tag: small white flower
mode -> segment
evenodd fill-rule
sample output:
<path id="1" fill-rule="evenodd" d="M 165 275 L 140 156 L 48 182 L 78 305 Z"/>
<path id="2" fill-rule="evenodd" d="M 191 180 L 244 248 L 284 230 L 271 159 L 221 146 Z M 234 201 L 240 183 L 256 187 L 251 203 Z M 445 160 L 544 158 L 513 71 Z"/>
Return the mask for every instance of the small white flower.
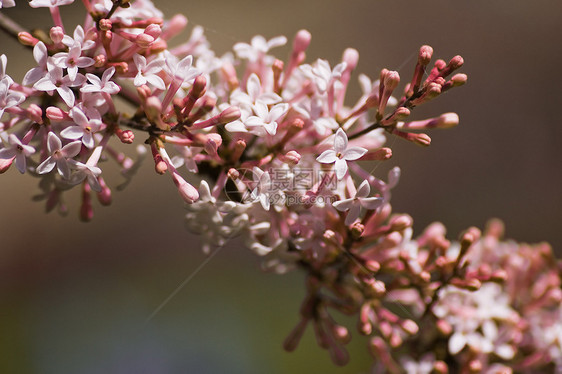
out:
<path id="1" fill-rule="evenodd" d="M 95 144 L 93 134 L 98 131 L 99 131 L 102 125 L 101 117 L 95 109 L 88 111 L 89 119 L 81 109 L 77 107 L 73 107 L 69 114 L 76 124 L 68 127 L 61 131 L 60 135 L 67 139 L 75 140 L 82 139 L 82 143 L 88 148 L 93 148 Z"/>
<path id="2" fill-rule="evenodd" d="M 307 77 L 313 81 L 318 89 L 319 93 L 322 94 L 326 92 L 328 88 L 332 85 L 334 81 L 340 79 L 342 74 L 345 69 L 347 65 L 345 62 L 343 62 L 335 66 L 333 70 L 330 67 L 328 61 L 319 58 L 314 66 L 306 64 L 299 67 Z"/>
<path id="3" fill-rule="evenodd" d="M 32 146 L 26 145 L 21 143 L 20 139 L 14 134 L 10 134 L 8 138 L 8 142 L 10 146 L 0 150 L 0 159 L 11 159 L 15 157 L 16 165 L 17 169 L 23 174 L 26 170 L 26 161 L 27 157 L 36 152 Z"/>
<path id="4" fill-rule="evenodd" d="M 251 106 L 255 104 L 258 100 L 268 105 L 279 103 L 282 99 L 280 96 L 272 92 L 263 92 L 260 80 L 258 76 L 254 73 L 250 75 L 246 84 L 246 93 L 238 89 L 233 92 L 231 96 L 231 103 L 235 105 L 242 105 Z"/>
<path id="5" fill-rule="evenodd" d="M 70 87 L 82 86 L 85 82 L 86 78 L 81 74 L 79 72 L 73 80 L 68 75 L 63 77 L 63 69 L 55 65 L 51 59 L 47 59 L 47 75 L 40 79 L 34 84 L 33 88 L 40 91 L 56 91 L 67 105 L 70 107 L 74 107 L 75 97 Z"/>
<path id="6" fill-rule="evenodd" d="M 164 91 L 166 87 L 164 81 L 157 75 L 163 68 L 165 62 L 163 58 L 159 57 L 153 60 L 147 64 L 147 59 L 143 56 L 136 53 L 133 57 L 134 62 L 137 69 L 137 73 L 134 79 L 134 85 L 137 87 L 141 86 L 147 83 L 149 83 L 156 88 Z"/>
<path id="7" fill-rule="evenodd" d="M 99 182 L 98 178 L 101 173 L 102 172 L 100 168 L 96 166 L 99 160 L 102 151 L 102 147 L 98 145 L 94 150 L 88 160 L 85 164 L 72 159 L 68 161 L 72 167 L 78 171 L 70 177 L 70 182 L 73 184 L 78 184 L 87 179 L 88 183 L 92 189 L 97 192 L 101 192 L 102 188 Z"/>
<path id="8" fill-rule="evenodd" d="M 68 159 L 76 156 L 80 152 L 82 143 L 81 141 L 74 141 L 62 147 L 62 142 L 53 132 L 49 132 L 47 142 L 47 147 L 51 155 L 38 166 L 36 170 L 38 174 L 45 174 L 51 172 L 56 165 L 59 173 L 64 179 L 69 179 L 70 175 L 70 171 L 68 163 Z"/>
<path id="9" fill-rule="evenodd" d="M 289 104 L 285 103 L 276 104 L 269 110 L 267 105 L 258 99 L 252 107 L 255 115 L 249 117 L 243 122 L 239 120 L 231 122 L 224 127 L 231 132 L 246 132 L 248 131 L 257 136 L 263 136 L 267 134 L 271 135 L 275 135 L 277 130 L 278 125 L 277 121 L 289 110 Z"/>
<path id="10" fill-rule="evenodd" d="M 353 161 L 362 157 L 367 151 L 367 150 L 361 147 L 348 147 L 348 138 L 344 131 L 339 127 L 334 137 L 334 148 L 330 150 L 327 150 L 318 156 L 316 160 L 321 163 L 335 163 L 335 168 L 337 179 L 342 179 L 348 171 L 347 161 Z"/>
<path id="11" fill-rule="evenodd" d="M 176 57 L 166 50 L 164 54 L 165 65 L 166 71 L 172 79 L 173 78 L 176 82 L 184 82 L 189 81 L 197 77 L 200 73 L 198 70 L 192 67 L 192 63 L 193 57 L 189 55 L 180 60 Z"/>
<path id="12" fill-rule="evenodd" d="M 115 83 L 110 80 L 115 72 L 115 67 L 112 66 L 108 69 L 104 71 L 101 79 L 95 75 L 90 73 L 86 74 L 86 77 L 91 84 L 85 85 L 79 91 L 87 93 L 98 92 L 102 92 L 110 95 L 114 95 L 120 91 L 120 87 Z"/>
<path id="13" fill-rule="evenodd" d="M 273 38 L 268 41 L 261 35 L 256 35 L 251 39 L 251 44 L 243 43 L 238 43 L 233 46 L 233 48 L 236 53 L 240 58 L 247 59 L 251 62 L 255 62 L 264 56 L 271 49 L 275 47 L 281 46 L 286 44 L 287 40 L 286 36 L 278 36 Z"/>
<path id="14" fill-rule="evenodd" d="M 369 210 L 376 209 L 382 205 L 383 199 L 379 197 L 367 197 L 370 193 L 370 186 L 367 180 L 364 180 L 361 184 L 352 198 L 340 200 L 333 203 L 334 208 L 340 211 L 348 211 L 347 216 L 345 220 L 345 224 L 348 225 L 352 224 L 360 215 L 362 207 Z"/>
<path id="15" fill-rule="evenodd" d="M 76 42 L 69 48 L 69 52 L 61 52 L 57 53 L 53 56 L 53 60 L 55 65 L 61 68 L 66 68 L 70 80 L 75 80 L 78 73 L 78 69 L 88 67 L 95 63 L 94 59 L 89 57 L 81 56 L 82 51 L 80 42 Z"/>

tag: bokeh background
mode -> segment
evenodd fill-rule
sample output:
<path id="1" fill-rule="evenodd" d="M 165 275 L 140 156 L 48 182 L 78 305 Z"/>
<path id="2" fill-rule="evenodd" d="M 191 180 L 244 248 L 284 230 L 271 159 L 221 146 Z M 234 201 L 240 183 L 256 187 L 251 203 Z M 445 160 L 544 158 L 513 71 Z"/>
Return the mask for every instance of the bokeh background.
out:
<path id="1" fill-rule="evenodd" d="M 148 161 L 126 191 L 114 193 L 114 204 L 108 208 L 97 207 L 94 221 L 85 225 L 77 220 L 78 194 L 68 195 L 69 217 L 45 214 L 43 204 L 30 201 L 38 191 L 36 181 L 13 170 L 1 176 L 0 245 L 0 373 L 367 373 L 369 362 L 364 339 L 356 333 L 351 348 L 351 364 L 344 368 L 334 368 L 325 352 L 317 348 L 310 329 L 295 354 L 282 352 L 281 342 L 298 319 L 298 308 L 303 295 L 303 278 L 298 272 L 282 276 L 261 273 L 258 259 L 233 239 L 148 323 L 144 322 L 157 306 L 204 261 L 197 238 L 184 231 L 182 204 L 169 178 L 155 175 Z M 453 130 L 432 132 L 433 143 L 427 150 L 399 140 L 391 142 L 395 157 L 374 169 L 382 177 L 391 166 L 400 165 L 404 174 L 393 194 L 393 209 L 413 215 L 416 232 L 437 219 L 445 223 L 452 238 L 469 225 L 482 227 L 491 216 L 505 220 L 508 236 L 526 242 L 548 241 L 562 254 L 562 187 L 562 126 L 558 109 L 562 104 L 560 65 L 562 58 L 562 2 L 549 0 L 394 1 L 372 0 L 239 0 L 210 0 L 202 1 L 156 1 L 168 17 L 181 11 L 190 19 L 190 26 L 203 25 L 213 46 L 221 55 L 239 41 L 247 42 L 257 33 L 270 37 L 283 34 L 291 38 L 302 27 L 313 33 L 307 61 L 325 58 L 335 65 L 346 47 L 355 47 L 361 54 L 358 71 L 375 78 L 382 67 L 399 70 L 405 82 L 410 79 L 419 45 L 432 44 L 437 57 L 447 59 L 459 53 L 466 59 L 462 71 L 469 75 L 469 83 L 414 111 L 414 118 L 422 119 L 452 110 L 460 114 L 461 125 Z M 0 52 L 8 55 L 8 74 L 20 80 L 33 63 L 30 53 L 5 36 L 0 36 Z M 28 28 L 50 26 L 48 12 L 29 8 L 22 0 L 16 9 L 0 9 Z M 63 8 L 66 27 L 70 29 L 84 17 L 80 3 Z M 113 185 L 120 183 L 118 172 L 109 172 L 106 179 Z M 288 55 L 289 48 L 281 48 L 274 51 L 281 59 Z"/>

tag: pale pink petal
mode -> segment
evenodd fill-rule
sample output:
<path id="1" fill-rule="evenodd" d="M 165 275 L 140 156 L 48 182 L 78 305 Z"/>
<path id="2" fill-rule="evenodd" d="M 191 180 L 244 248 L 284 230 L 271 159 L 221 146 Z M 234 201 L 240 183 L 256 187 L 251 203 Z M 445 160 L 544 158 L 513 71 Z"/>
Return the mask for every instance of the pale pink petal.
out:
<path id="1" fill-rule="evenodd" d="M 24 174 L 26 170 L 26 159 L 25 155 L 21 154 L 16 155 L 16 160 L 15 158 L 17 168 L 20 172 L 20 173 Z"/>
<path id="2" fill-rule="evenodd" d="M 49 132 L 47 142 L 48 149 L 50 153 L 54 153 L 56 151 L 60 150 L 62 146 L 62 144 L 60 140 L 53 132 Z"/>
<path id="3" fill-rule="evenodd" d="M 52 157 L 48 157 L 47 159 L 42 162 L 38 167 L 37 165 L 36 172 L 39 174 L 44 174 L 48 173 L 53 170 L 53 169 L 56 164 L 55 160 L 52 159 Z"/>
<path id="4" fill-rule="evenodd" d="M 383 201 L 383 199 L 379 197 L 366 197 L 368 198 L 363 198 L 359 199 L 361 206 L 369 210 L 373 210 L 376 209 L 382 205 Z"/>
<path id="5" fill-rule="evenodd" d="M 346 150 L 348 142 L 348 140 L 347 136 L 344 131 L 340 128 L 339 128 L 336 133 L 334 139 L 334 149 L 336 153 L 342 153 Z"/>
<path id="6" fill-rule="evenodd" d="M 332 205 L 335 208 L 338 210 L 343 212 L 349 210 L 353 205 L 355 200 L 353 199 L 345 199 L 334 202 Z"/>
<path id="7" fill-rule="evenodd" d="M 360 198 L 365 198 L 369 195 L 370 191 L 370 186 L 367 180 L 364 180 L 360 185 L 356 192 L 355 197 Z"/>
<path id="8" fill-rule="evenodd" d="M 346 218 L 344 222 L 347 226 L 353 223 L 360 215 L 361 206 L 358 204 L 353 204 L 349 211 L 348 212 Z"/>
<path id="9" fill-rule="evenodd" d="M 70 175 L 70 169 L 67 161 L 65 158 L 61 158 L 56 161 L 57 170 L 61 176 L 65 179 L 69 179 Z"/>
<path id="10" fill-rule="evenodd" d="M 317 161 L 321 163 L 332 163 L 338 160 L 338 159 L 334 150 L 326 150 L 316 158 Z"/>
<path id="11" fill-rule="evenodd" d="M 347 162 L 343 159 L 339 159 L 338 157 L 335 162 L 335 166 L 336 176 L 338 180 L 342 179 L 346 174 L 348 169 Z"/>
<path id="12" fill-rule="evenodd" d="M 61 131 L 60 135 L 65 138 L 68 139 L 74 140 L 79 139 L 83 136 L 84 136 L 84 131 L 81 127 L 77 126 L 69 126 Z"/>
<path id="13" fill-rule="evenodd" d="M 66 86 L 61 86 L 56 88 L 56 90 L 65 103 L 70 107 L 74 107 L 75 98 L 74 94 L 70 88 Z"/>
<path id="14" fill-rule="evenodd" d="M 66 145 L 61 149 L 61 153 L 64 157 L 68 158 L 75 157 L 79 153 L 81 149 L 82 143 L 81 141 L 75 141 Z"/>
<path id="15" fill-rule="evenodd" d="M 260 81 L 257 75 L 255 73 L 249 76 L 247 83 L 247 92 L 253 103 L 257 99 L 260 93 L 261 86 Z"/>
<path id="16" fill-rule="evenodd" d="M 351 161 L 356 160 L 362 157 L 367 151 L 368 150 L 361 147 L 351 147 L 346 149 L 343 153 L 343 159 Z"/>

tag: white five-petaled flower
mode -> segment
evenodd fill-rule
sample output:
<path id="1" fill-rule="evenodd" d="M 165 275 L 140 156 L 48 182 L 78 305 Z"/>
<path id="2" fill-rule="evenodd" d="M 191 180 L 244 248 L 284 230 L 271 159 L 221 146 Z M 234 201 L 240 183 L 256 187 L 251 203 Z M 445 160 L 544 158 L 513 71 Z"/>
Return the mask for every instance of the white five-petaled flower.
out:
<path id="1" fill-rule="evenodd" d="M 17 106 L 25 100 L 25 95 L 20 92 L 10 90 L 11 80 L 8 76 L 6 76 L 0 80 L 0 118 L 1 118 L 5 110 L 11 107 Z"/>
<path id="2" fill-rule="evenodd" d="M 70 47 L 68 52 L 61 52 L 57 53 L 53 56 L 54 64 L 61 68 L 66 68 L 68 75 L 71 80 L 75 80 L 78 73 L 78 69 L 88 67 L 94 64 L 95 60 L 89 57 L 81 56 L 82 52 L 81 45 L 79 42 L 76 42 Z"/>
<path id="3" fill-rule="evenodd" d="M 88 110 L 88 116 L 79 107 L 73 107 L 69 113 L 70 116 L 74 121 L 76 125 L 72 125 L 61 131 L 60 135 L 67 139 L 75 140 L 82 139 L 82 143 L 88 148 L 93 148 L 95 144 L 93 134 L 101 129 L 102 123 L 100 114 L 94 109 Z"/>
<path id="4" fill-rule="evenodd" d="M 376 209 L 382 205 L 383 199 L 379 197 L 367 197 L 370 193 L 370 186 L 367 180 L 364 180 L 361 184 L 352 198 L 340 200 L 333 203 L 333 207 L 340 211 L 348 211 L 345 221 L 346 226 L 352 224 L 360 215 L 362 207 L 368 210 Z"/>
<path id="5" fill-rule="evenodd" d="M 82 143 L 81 141 L 75 141 L 68 144 L 63 147 L 61 141 L 53 132 L 49 132 L 47 142 L 47 148 L 51 155 L 42 162 L 36 169 L 37 173 L 42 174 L 50 173 L 56 165 L 59 173 L 63 178 L 68 179 L 70 176 L 70 171 L 67 158 L 75 157 L 80 152 Z"/>
<path id="6" fill-rule="evenodd" d="M 134 79 L 134 85 L 137 87 L 141 86 L 147 83 L 149 83 L 156 88 L 161 90 L 165 90 L 166 86 L 162 78 L 157 75 L 162 69 L 165 63 L 163 58 L 159 57 L 153 60 L 147 64 L 147 59 L 143 56 L 138 54 L 134 54 L 133 58 L 137 71 L 137 73 Z"/>
<path id="7" fill-rule="evenodd" d="M 102 147 L 98 145 L 94 150 L 89 158 L 86 163 L 83 163 L 72 159 L 68 160 L 73 169 L 77 170 L 70 178 L 70 182 L 73 184 L 78 184 L 86 179 L 91 188 L 96 192 L 100 192 L 102 189 L 101 185 L 99 182 L 98 177 L 102 172 L 100 168 L 96 166 L 99 160 L 102 151 Z"/>
<path id="8" fill-rule="evenodd" d="M 300 66 L 300 68 L 308 78 L 312 80 L 315 84 L 318 89 L 319 93 L 322 94 L 332 85 L 335 80 L 340 79 L 343 72 L 348 65 L 344 62 L 343 62 L 335 66 L 333 70 L 330 67 L 328 61 L 322 59 L 318 59 L 314 67 L 307 64 Z"/>
<path id="9" fill-rule="evenodd" d="M 70 87 L 80 86 L 85 82 L 86 78 L 81 74 L 79 72 L 74 80 L 68 76 L 63 76 L 63 69 L 55 65 L 51 59 L 47 59 L 47 74 L 36 82 L 33 87 L 37 90 L 42 91 L 56 91 L 67 105 L 70 107 L 74 107 L 75 97 Z"/>
<path id="10" fill-rule="evenodd" d="M 269 110 L 267 105 L 258 99 L 252 107 L 255 115 L 249 117 L 243 122 L 239 120 L 231 122 L 224 127 L 231 132 L 246 132 L 248 131 L 257 136 L 263 136 L 267 134 L 271 135 L 275 135 L 277 130 L 278 125 L 277 121 L 289 110 L 289 104 L 285 103 L 278 103 Z"/>
<path id="11" fill-rule="evenodd" d="M 288 39 L 284 36 L 278 36 L 273 38 L 268 41 L 261 35 L 256 35 L 251 39 L 251 44 L 243 43 L 236 43 L 233 47 L 234 50 L 239 57 L 247 59 L 252 62 L 256 61 L 262 57 L 272 48 L 285 45 Z"/>
<path id="12" fill-rule="evenodd" d="M 364 155 L 367 151 L 365 148 L 359 147 L 348 147 L 348 138 L 344 131 L 339 127 L 334 137 L 334 148 L 326 151 L 319 155 L 316 160 L 321 163 L 335 163 L 335 167 L 336 175 L 338 180 L 344 177 L 348 170 L 347 161 L 353 161 L 358 159 Z"/>
<path id="13" fill-rule="evenodd" d="M 53 8 L 56 7 L 70 4 L 74 2 L 74 0 L 33 0 L 29 2 L 29 5 L 34 8 L 45 7 Z"/>
<path id="14" fill-rule="evenodd" d="M 98 76 L 89 73 L 85 76 L 91 84 L 85 85 L 79 90 L 86 93 L 99 92 L 105 93 L 110 95 L 114 95 L 120 91 L 120 87 L 115 83 L 110 80 L 115 72 L 115 68 L 113 66 L 103 72 L 101 80 Z"/>
<path id="15" fill-rule="evenodd" d="M 14 134 L 10 134 L 8 138 L 8 142 L 10 146 L 0 150 L 0 159 L 11 159 L 15 157 L 16 165 L 17 169 L 23 174 L 26 170 L 26 161 L 27 157 L 35 152 L 35 150 L 32 146 L 26 145 L 21 143 L 20 139 Z"/>
<path id="16" fill-rule="evenodd" d="M 164 50 L 164 56 L 166 72 L 170 75 L 170 77 L 180 84 L 184 82 L 192 80 L 200 74 L 198 70 L 192 67 L 193 56 L 189 55 L 180 60 L 169 52 L 168 50 Z"/>

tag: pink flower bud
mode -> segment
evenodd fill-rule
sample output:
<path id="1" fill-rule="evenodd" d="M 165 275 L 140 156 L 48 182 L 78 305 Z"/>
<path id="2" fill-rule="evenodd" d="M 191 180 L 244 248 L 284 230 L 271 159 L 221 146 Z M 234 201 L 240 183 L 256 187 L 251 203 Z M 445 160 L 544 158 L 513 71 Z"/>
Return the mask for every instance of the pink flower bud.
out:
<path id="1" fill-rule="evenodd" d="M 424 66 L 428 65 L 431 60 L 433 53 L 433 48 L 428 45 L 424 45 L 420 48 L 418 58 L 419 65 L 420 64 Z"/>
<path id="2" fill-rule="evenodd" d="M 132 144 L 134 141 L 134 133 L 130 130 L 126 130 L 116 129 L 115 133 L 121 142 L 125 144 Z"/>
<path id="3" fill-rule="evenodd" d="M 82 203 L 80 209 L 80 219 L 85 222 L 90 222 L 93 217 L 93 207 L 91 201 L 90 191 L 91 189 L 89 185 L 84 183 L 83 188 L 82 199 Z"/>
<path id="4" fill-rule="evenodd" d="M 198 75 L 195 79 L 192 87 L 190 91 L 189 95 L 195 98 L 199 98 L 205 94 L 206 90 L 206 86 L 207 82 L 205 77 L 202 75 Z"/>
<path id="5" fill-rule="evenodd" d="M 155 40 L 155 38 L 150 35 L 142 33 L 142 34 L 137 35 L 136 39 L 135 37 L 135 42 L 138 46 L 142 48 L 146 48 L 150 46 Z"/>
<path id="6" fill-rule="evenodd" d="M 400 323 L 402 329 L 411 335 L 415 335 L 419 330 L 419 328 L 417 324 L 412 320 L 411 319 L 407 319 L 403 321 Z"/>
<path id="7" fill-rule="evenodd" d="M 229 179 L 233 180 L 237 180 L 240 176 L 240 172 L 237 170 L 233 168 L 230 168 L 227 174 Z"/>
<path id="8" fill-rule="evenodd" d="M 149 35 L 155 39 L 156 39 L 161 35 L 162 31 L 161 27 L 157 24 L 153 23 L 153 24 L 148 25 L 144 31 L 144 35 L 145 34 Z"/>
<path id="9" fill-rule="evenodd" d="M 199 198 L 199 194 L 196 188 L 189 183 L 184 180 L 176 171 L 172 172 L 172 176 L 174 183 L 177 187 L 181 197 L 186 202 L 190 204 L 198 200 Z"/>
<path id="10" fill-rule="evenodd" d="M 51 106 L 46 109 L 46 115 L 50 120 L 57 121 L 61 121 L 70 119 L 69 114 L 64 111 L 58 107 L 52 106 Z"/>
<path id="11" fill-rule="evenodd" d="M 34 47 L 39 41 L 38 39 L 34 37 L 28 32 L 21 32 L 19 33 L 18 34 L 18 39 L 21 44 L 26 46 L 30 46 Z"/>
<path id="12" fill-rule="evenodd" d="M 107 61 L 107 57 L 104 55 L 101 54 L 94 57 L 94 62 L 95 60 L 94 66 L 98 68 L 105 66 L 105 65 Z"/>
<path id="13" fill-rule="evenodd" d="M 108 19 L 104 18 L 99 21 L 99 24 L 100 30 L 104 31 L 108 31 L 112 29 L 112 21 Z"/>
<path id="14" fill-rule="evenodd" d="M 98 176 L 98 180 L 102 188 L 100 192 L 97 193 L 97 196 L 99 203 L 105 206 L 109 206 L 111 204 L 112 200 L 112 196 L 110 188 L 107 186 L 103 178 L 99 177 Z"/>
<path id="15" fill-rule="evenodd" d="M 297 165 L 300 161 L 302 156 L 296 151 L 293 150 L 288 152 L 284 155 L 280 156 L 281 161 L 286 163 L 290 165 L 291 166 Z"/>
<path id="16" fill-rule="evenodd" d="M 311 35 L 309 31 L 302 29 L 302 30 L 298 31 L 293 42 L 293 53 L 299 53 L 305 51 L 308 47 L 310 43 L 311 39 Z"/>
<path id="17" fill-rule="evenodd" d="M 351 71 L 355 69 L 357 65 L 359 58 L 359 54 L 357 50 L 353 48 L 347 48 L 344 52 L 342 61 L 347 63 L 346 68 L 347 71 Z"/>
<path id="18" fill-rule="evenodd" d="M 53 26 L 55 27 L 51 27 L 50 32 L 49 34 L 51 39 L 54 43 L 55 44 L 60 44 L 64 36 L 64 31 L 61 27 L 57 26 Z"/>
<path id="19" fill-rule="evenodd" d="M 445 320 L 441 319 L 438 319 L 436 323 L 437 328 L 442 335 L 446 336 L 450 335 L 453 331 L 453 327 Z"/>
<path id="20" fill-rule="evenodd" d="M 42 109 L 36 104 L 30 104 L 28 108 L 26 109 L 27 115 L 28 118 L 33 121 L 37 123 L 42 124 L 43 122 L 42 114 Z"/>
<path id="21" fill-rule="evenodd" d="M 0 159 L 0 174 L 2 174 L 6 172 L 9 168 L 13 162 L 13 161 L 15 158 L 15 156 L 9 159 Z"/>
<path id="22" fill-rule="evenodd" d="M 369 260 L 365 262 L 365 267 L 370 271 L 374 273 L 378 272 L 379 271 L 381 266 L 379 262 L 373 260 Z"/>
<path id="23" fill-rule="evenodd" d="M 236 107 L 232 106 L 222 111 L 219 116 L 218 119 L 219 124 L 227 124 L 231 122 L 235 121 L 239 119 L 241 115 L 240 109 Z"/>

